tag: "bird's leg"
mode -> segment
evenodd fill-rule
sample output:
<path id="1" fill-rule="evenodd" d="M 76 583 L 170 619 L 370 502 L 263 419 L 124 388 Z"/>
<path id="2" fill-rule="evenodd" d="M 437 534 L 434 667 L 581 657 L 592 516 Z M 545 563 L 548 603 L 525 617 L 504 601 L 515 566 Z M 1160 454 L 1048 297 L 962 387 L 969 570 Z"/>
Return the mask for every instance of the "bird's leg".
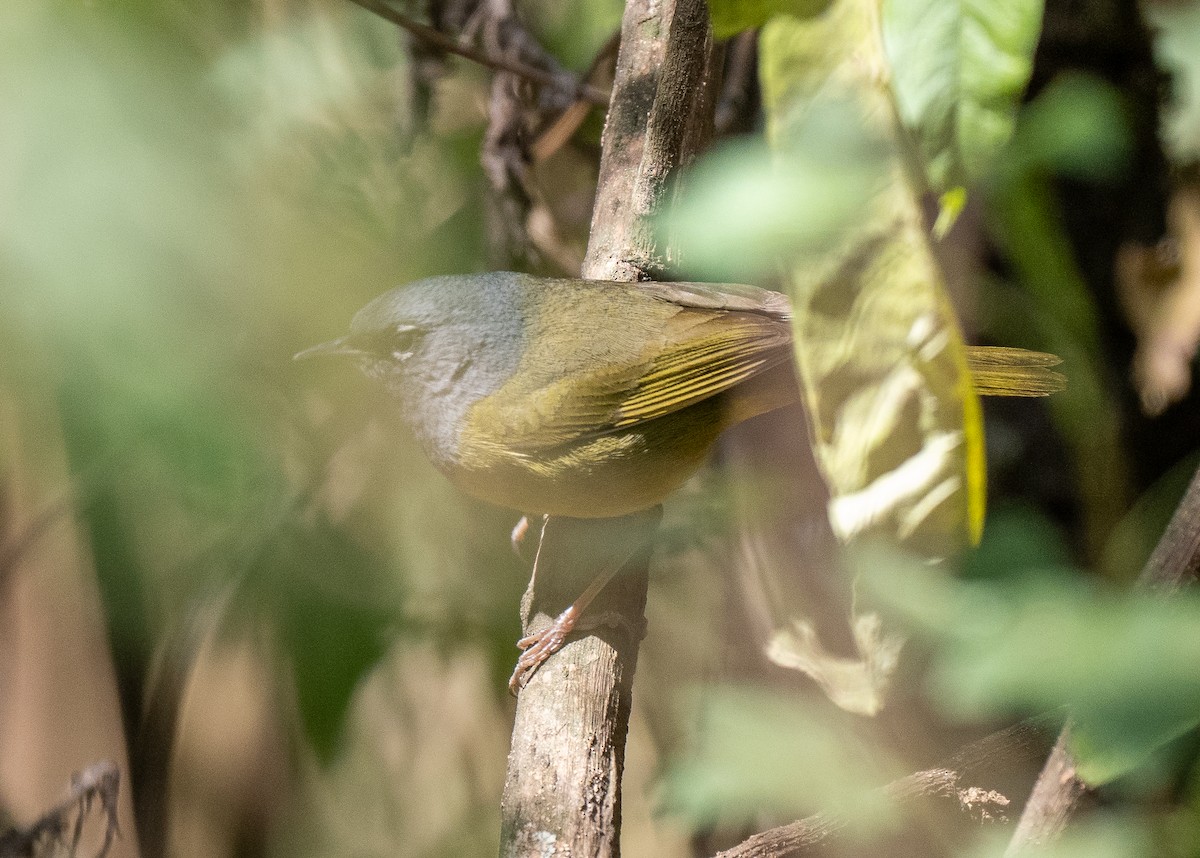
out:
<path id="1" fill-rule="evenodd" d="M 510 535 L 510 542 L 513 550 L 517 557 L 524 561 L 528 559 L 526 555 L 525 543 L 532 526 L 529 515 L 522 515 L 513 528 Z M 541 516 L 543 524 L 547 516 Z M 539 528 L 539 546 L 541 531 Z"/>
<path id="2" fill-rule="evenodd" d="M 511 546 L 515 554 L 520 558 L 524 559 L 522 548 L 530 527 L 529 517 L 523 514 L 511 530 L 510 539 Z"/>
<path id="3" fill-rule="evenodd" d="M 624 519 L 592 520 L 544 519 L 534 563 L 533 576 L 523 604 L 523 616 L 529 618 L 536 588 L 549 589 L 557 582 L 545 580 L 567 573 L 593 573 L 584 590 L 545 627 L 521 638 L 516 645 L 523 650 L 509 683 L 510 691 L 515 695 L 543 663 L 563 646 L 568 635 L 573 631 L 604 626 L 624 626 L 631 635 L 641 636 L 644 624 L 635 629 L 629 618 L 612 610 L 581 618 L 582 614 L 630 559 L 646 548 L 660 518 L 660 511 L 656 508 Z"/>
<path id="4" fill-rule="evenodd" d="M 516 646 L 523 651 L 518 661 L 509 683 L 510 691 L 517 693 L 542 663 L 562 647 L 567 635 L 578 627 L 582 630 L 603 625 L 625 624 L 625 620 L 615 615 L 606 614 L 601 617 L 591 617 L 583 624 L 579 624 L 580 615 L 615 575 L 621 567 L 611 567 L 595 577 L 582 594 L 569 606 L 556 617 L 549 627 L 519 639 Z"/>

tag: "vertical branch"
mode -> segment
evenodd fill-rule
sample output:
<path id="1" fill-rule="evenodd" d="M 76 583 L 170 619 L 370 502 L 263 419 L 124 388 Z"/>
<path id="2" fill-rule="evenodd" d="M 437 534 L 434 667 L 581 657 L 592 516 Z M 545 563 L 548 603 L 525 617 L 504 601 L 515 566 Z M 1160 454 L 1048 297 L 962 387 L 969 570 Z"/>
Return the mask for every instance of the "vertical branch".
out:
<path id="1" fill-rule="evenodd" d="M 565 856 L 606 858 L 619 855 L 620 786 L 631 701 L 630 695 L 645 606 L 650 540 L 658 515 L 652 511 L 605 523 L 557 519 L 557 533 L 576 539 L 575 551 L 597 544 L 595 534 L 606 527 L 625 529 L 620 538 L 643 546 L 589 608 L 588 614 L 605 617 L 608 628 L 569 643 L 534 675 L 519 697 L 502 806 L 501 856 Z M 711 41 L 705 0 L 628 0 L 611 105 L 605 128 L 596 202 L 583 277 L 625 281 L 642 280 L 667 257 L 657 246 L 652 219 L 667 201 L 672 173 L 695 152 L 712 120 L 703 114 L 712 107 L 706 86 Z M 547 580 L 541 566 L 527 596 L 531 628 L 553 615 L 551 592 L 563 589 L 562 581 Z M 570 575 L 570 563 L 558 563 L 554 574 Z M 571 557 L 558 543 L 558 556 Z M 553 527 L 546 527 L 542 538 L 549 539 Z"/>
<path id="2" fill-rule="evenodd" d="M 1050 843 L 1058 838 L 1089 791 L 1087 786 L 1077 775 L 1074 760 L 1068 748 L 1070 729 L 1069 724 L 1062 732 L 1033 788 L 1006 854 L 1015 857 L 1024 849 Z M 1167 595 L 1195 583 L 1200 572 L 1200 470 L 1198 470 L 1142 572 L 1138 583 L 1140 588 Z"/>
<path id="3" fill-rule="evenodd" d="M 587 278 L 632 281 L 646 279 L 648 273 L 660 268 L 666 256 L 654 237 L 652 219 L 667 198 L 672 171 L 689 161 L 705 140 L 695 129 L 711 123 L 708 73 L 711 42 L 706 3 L 695 0 L 656 3 L 645 0 L 630 0 L 626 7 L 614 87 L 603 139 L 603 151 L 589 243 L 582 274 Z"/>

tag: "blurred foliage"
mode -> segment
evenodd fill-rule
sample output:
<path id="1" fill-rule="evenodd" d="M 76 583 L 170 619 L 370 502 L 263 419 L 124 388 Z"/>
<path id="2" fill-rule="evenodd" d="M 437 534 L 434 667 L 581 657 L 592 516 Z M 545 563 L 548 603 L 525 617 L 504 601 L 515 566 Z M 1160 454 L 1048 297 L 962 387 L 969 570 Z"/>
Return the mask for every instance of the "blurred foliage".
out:
<path id="1" fill-rule="evenodd" d="M 1034 847 L 1020 853 L 1031 858 L 1142 858 L 1150 853 L 1151 837 L 1146 825 L 1138 819 L 1120 816 L 1109 816 L 1098 820 L 1086 821 L 1074 827 L 1058 842 L 1048 846 Z M 984 837 L 977 848 L 964 853 L 962 858 L 1003 858 L 1009 838 L 1001 836 Z"/>
<path id="2" fill-rule="evenodd" d="M 1194 3 L 1151 2 L 1143 5 L 1149 23 L 1156 29 L 1155 50 L 1160 66 L 1172 75 L 1171 96 L 1163 130 L 1163 140 L 1174 163 L 1184 165 L 1200 160 L 1200 6 Z"/>
<path id="3" fill-rule="evenodd" d="M 399 621 L 396 606 L 404 603 L 399 592 L 380 586 L 388 580 L 388 571 L 373 554 L 325 520 L 302 528 L 292 521 L 259 556 L 248 585 L 237 596 L 276 618 L 283 650 L 290 655 L 297 702 L 305 732 L 322 758 L 327 762 L 337 748 L 343 717 L 360 678 L 382 657 Z"/>
<path id="4" fill-rule="evenodd" d="M 262 641 L 260 658 L 275 658 L 285 724 L 295 717 L 305 741 L 289 744 L 301 774 L 272 846 L 276 855 L 465 855 L 493 849 L 510 707 L 503 686 L 512 662 L 523 567 L 505 544 L 513 516 L 466 502 L 434 473 L 368 384 L 345 366 L 293 365 L 293 352 L 341 332 L 356 307 L 397 281 L 485 267 L 480 145 L 488 76 L 456 59 L 434 85 L 431 115 L 415 114 L 407 43 L 392 26 L 346 3 L 272 0 L 108 4 L 55 0 L 8 0 L 0 14 L 0 360 L 16 399 L 57 404 L 132 721 L 140 710 L 155 654 L 214 603 L 225 608 L 213 633 Z M 1015 283 L 979 284 L 984 332 L 1008 345 L 1043 348 L 1063 355 L 1071 388 L 1049 406 L 1071 452 L 1075 489 L 1087 509 L 1087 555 L 1113 580 L 1129 581 L 1146 557 L 1195 463 L 1183 463 L 1131 509 L 1106 344 L 1054 207 L 1052 177 L 1105 181 L 1122 170 L 1131 152 L 1119 95 L 1088 79 L 1062 79 L 1021 112 L 1004 151 L 1036 5 L 889 3 L 885 9 L 898 103 L 938 188 L 978 179 L 986 191 L 989 232 L 1011 261 Z M 1167 740 L 1198 719 L 1200 605 L 1129 595 L 1079 569 L 1079 536 L 1032 508 L 999 503 L 959 582 L 888 555 L 865 571 L 872 597 L 904 620 L 930 655 L 927 695 L 937 712 L 970 722 L 1072 706 L 1089 776 L 1142 795 L 1168 782 L 1188 750 Z M 702 688 L 672 716 L 696 727 L 662 780 L 659 803 L 697 828 L 835 807 L 884 825 L 894 811 L 861 797 L 904 766 L 855 734 L 856 721 L 751 688 Z M 883 152 L 851 112 L 835 104 L 787 118 L 798 132 L 781 160 L 755 138 L 727 143 L 696 165 L 672 223 L 688 272 L 720 279 L 768 278 L 786 253 L 819 250 L 855 219 L 876 187 Z M 1196 854 L 1200 789 L 1194 768 L 1180 783 L 1171 813 L 1139 813 L 1080 830 L 1049 855 L 1151 855 Z M 530 27 L 569 67 L 583 68 L 619 22 L 619 1 L 532 4 Z M 1198 26 L 1194 7 L 1155 3 L 1155 16 L 1171 22 L 1159 46 L 1191 94 Z M 761 24 L 774 14 L 819 15 L 823 2 L 713 0 L 718 35 Z M 721 657 L 706 619 L 686 614 L 667 626 L 678 644 Z M 677 565 L 716 565 L 689 533 L 672 531 L 665 551 Z M 1169 136 L 1179 153 L 1195 148 L 1195 99 L 1183 99 Z M 714 589 L 694 605 L 720 612 L 723 593 Z M 572 197 L 557 210 L 589 208 L 575 181 Z"/>
<path id="5" fill-rule="evenodd" d="M 1183 496 L 1188 485 L 1200 466 L 1200 451 L 1186 457 L 1136 499 L 1114 529 L 1105 544 L 1100 562 L 1100 571 L 1104 577 L 1117 582 L 1133 582 L 1140 573 Z"/>
<path id="6" fill-rule="evenodd" d="M 1034 49 L 1041 26 L 1042 0 L 996 3 L 985 0 L 924 0 L 888 0 L 883 3 L 882 24 L 884 45 L 891 74 L 890 85 L 901 121 L 916 137 L 924 170 L 932 187 L 938 194 L 973 183 L 986 173 L 1012 133 L 1018 104 L 1031 75 Z"/>
<path id="7" fill-rule="evenodd" d="M 236 108 L 272 90 L 271 75 L 242 76 L 239 99 L 212 87 L 198 42 L 153 16 L 127 17 L 97 9 L 21 2 L 9 12 L 13 26 L 5 27 L 5 149 L 13 154 L 7 166 L 3 241 L 11 302 L 47 369 L 53 366 L 72 463 L 85 488 L 87 520 L 116 638 L 149 647 L 181 609 L 228 581 L 254 575 L 276 545 L 296 552 L 298 537 L 310 542 L 309 552 L 348 566 L 369 556 L 345 529 L 317 528 L 303 518 L 315 472 L 298 485 L 287 471 L 288 433 L 300 428 L 296 398 L 282 374 L 304 316 L 291 310 L 321 296 L 336 269 L 384 276 L 390 251 L 375 245 L 371 260 L 355 263 L 349 247 L 316 264 L 342 237 L 302 246 L 304 227 L 321 232 L 315 209 L 297 208 L 307 190 L 346 181 L 346 158 L 328 160 L 292 139 L 287 147 L 317 157 L 292 200 L 263 182 L 261 161 L 279 168 L 282 137 L 237 138 Z M 348 194 L 338 221 L 342 233 L 358 223 L 400 238 L 400 201 L 388 213 L 362 205 L 367 195 Z M 313 98 L 306 104 L 277 94 L 281 113 L 347 106 L 354 92 L 317 92 L 297 86 Z M 323 714 L 305 704 L 306 722 L 320 735 L 348 702 L 350 688 L 344 680 Z M 355 165 L 355 186 L 368 189 L 373 159 Z M 307 256 L 308 278 L 294 281 L 291 256 Z M 290 43 L 294 61 L 312 58 L 298 39 Z M 298 657 L 306 650 L 295 635 L 284 635 Z M 309 597 L 336 610 L 337 603 L 313 590 Z M 378 562 L 356 568 L 379 578 Z M 355 304 L 369 288 L 340 302 Z M 374 68 L 391 75 L 390 62 Z M 387 126 L 377 138 L 393 139 Z"/>
<path id="8" fill-rule="evenodd" d="M 1067 390 L 1049 399 L 1049 409 L 1070 451 L 1077 489 L 1084 512 L 1083 545 L 1093 561 L 1132 497 L 1117 402 L 1120 385 L 1107 358 L 1095 293 L 1084 280 L 1062 224 L 1051 182 L 1056 175 L 1104 183 L 1128 168 L 1130 131 L 1116 91 L 1096 79 L 1071 75 L 1054 81 L 1022 113 L 1011 146 L 1003 153 L 988 183 L 990 229 L 1008 259 L 1022 290 L 1018 293 L 1002 288 L 983 295 L 983 330 L 1002 343 L 1052 352 L 1062 357 L 1069 379 Z"/>
<path id="9" fill-rule="evenodd" d="M 429 273 L 482 267 L 478 150 L 484 115 L 471 94 L 486 91 L 480 73 L 446 81 L 434 110 L 435 133 L 418 135 L 408 99 L 406 47 L 393 26 L 345 3 L 92 4 L 14 0 L 0 14 L 0 292 L 0 356 L 19 398 L 56 400 L 106 609 L 132 736 L 156 671 L 189 669 L 153 660 L 160 649 L 221 607 L 213 634 L 262 642 L 257 658 L 280 656 L 277 692 L 327 766 L 349 747 L 382 741 L 378 729 L 345 733 L 345 716 L 380 657 L 414 637 L 447 651 L 468 647 L 486 666 L 479 692 L 503 701 L 522 574 L 505 546 L 511 515 L 471 507 L 442 483 L 366 383 L 351 368 L 292 364 L 293 352 L 340 332 L 357 306 L 393 284 Z M 495 567 L 496 586 L 481 589 L 470 571 L 478 561 Z M 462 820 L 480 812 L 475 803 L 459 808 Z"/>
<path id="10" fill-rule="evenodd" d="M 662 811 L 681 815 L 696 829 L 750 823 L 766 814 L 782 819 L 798 819 L 823 810 L 848 817 L 854 836 L 874 834 L 899 822 L 899 810 L 883 792 L 869 790 L 905 773 L 883 748 L 867 745 L 853 724 L 822 701 L 733 686 L 697 688 L 685 697 L 688 712 L 694 712 L 695 731 L 684 754 L 665 772 L 658 801 Z"/>
<path id="11" fill-rule="evenodd" d="M 976 573 L 969 581 L 955 581 L 912 562 L 868 551 L 858 560 L 866 588 L 917 635 L 931 642 L 932 664 L 928 679 L 930 693 L 944 710 L 960 718 L 1040 712 L 1065 707 L 1074 720 L 1074 745 L 1081 776 L 1094 785 L 1110 781 L 1146 762 L 1154 750 L 1200 723 L 1200 664 L 1194 657 L 1194 642 L 1200 639 L 1200 598 L 1190 592 L 1169 598 L 1156 594 L 1129 594 L 1106 584 L 1088 581 L 1069 567 L 1055 563 L 1066 554 L 1061 538 L 1026 512 L 994 516 L 973 561 Z"/>
<path id="12" fill-rule="evenodd" d="M 718 38 L 727 38 L 743 30 L 760 27 L 775 15 L 782 14 L 805 18 L 820 14 L 830 5 L 830 0 L 713 0 L 709 5 L 714 34 Z"/>
<path id="13" fill-rule="evenodd" d="M 1172 741 L 1200 723 L 1200 676 L 1194 663 L 1194 641 L 1200 640 L 1200 609 L 1193 597 L 1170 602 L 1098 583 L 1079 561 L 1095 564 L 1109 580 L 1130 583 L 1145 562 L 1195 466 L 1188 458 L 1133 505 L 1115 370 L 1093 287 L 1083 281 L 1067 237 L 1054 182 L 1064 180 L 1111 188 L 1128 174 L 1133 151 L 1125 96 L 1103 82 L 1075 74 L 1058 78 L 1018 113 L 1015 105 L 1028 78 L 1041 5 L 896 3 L 884 4 L 884 23 L 898 111 L 920 146 L 921 164 L 936 191 L 966 182 L 983 190 L 987 232 L 1008 261 L 1017 285 L 984 278 L 977 286 L 982 332 L 995 342 L 1055 352 L 1063 357 L 1069 388 L 1047 402 L 1054 426 L 1068 444 L 1073 495 L 1083 508 L 1083 532 L 1069 532 L 1039 509 L 1000 501 L 989 517 L 983 543 L 964 560 L 963 581 L 883 552 L 861 562 L 866 600 L 903 619 L 931 659 L 927 696 L 938 710 L 964 724 L 1067 708 L 1074 713 L 1081 772 L 1094 783 L 1113 783 L 1142 797 L 1170 782 L 1190 752 Z M 710 277 L 732 277 L 740 270 L 770 281 L 772 260 L 822 249 L 855 218 L 874 189 L 869 181 L 846 181 L 835 152 L 854 151 L 849 128 L 844 138 L 822 137 L 842 127 L 826 115 L 810 122 L 818 132 L 791 136 L 794 147 L 773 160 L 756 141 L 739 142 L 700 160 L 674 220 L 688 269 Z M 702 741 L 669 777 L 669 796 L 690 819 L 704 819 L 718 803 L 712 783 L 724 784 L 726 806 L 764 806 L 753 779 L 773 780 L 774 766 L 740 748 L 753 762 L 739 772 Z M 1082 829 L 1050 854 L 1145 855 L 1148 817 Z M 845 162 L 869 177 L 872 157 L 860 150 Z M 810 100 L 781 121 L 809 120 Z M 771 793 L 795 797 L 794 786 L 780 784 Z M 802 728 L 778 727 L 778 735 L 796 736 Z M 754 724 L 751 703 L 737 717 Z M 767 100 L 774 84 L 764 71 Z M 777 3 L 778 13 L 803 14 Z M 1191 31 L 1170 36 L 1180 43 Z"/>
<path id="14" fill-rule="evenodd" d="M 783 157 L 761 139 L 739 139 L 726 144 L 703 158 L 690 174 L 685 194 L 669 215 L 663 231 L 676 241 L 683 269 L 700 278 L 736 282 L 752 277 L 768 276 L 778 269 L 781 259 L 820 253 L 829 249 L 858 217 L 881 183 L 887 155 L 886 146 L 868 132 L 856 110 L 849 104 L 831 101 L 798 118 Z"/>

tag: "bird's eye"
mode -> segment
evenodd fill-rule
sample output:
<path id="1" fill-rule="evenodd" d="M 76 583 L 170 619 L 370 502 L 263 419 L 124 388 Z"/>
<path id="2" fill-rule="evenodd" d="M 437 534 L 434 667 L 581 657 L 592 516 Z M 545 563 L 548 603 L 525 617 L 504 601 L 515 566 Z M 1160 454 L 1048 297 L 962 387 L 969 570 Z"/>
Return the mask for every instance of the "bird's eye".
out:
<path id="1" fill-rule="evenodd" d="M 395 359 L 400 360 L 409 357 L 415 349 L 424 331 L 417 326 L 409 325 L 398 325 L 389 332 L 390 336 L 386 345 L 387 350 Z"/>
<path id="2" fill-rule="evenodd" d="M 414 325 L 398 324 L 393 326 L 382 327 L 372 330 L 356 332 L 352 337 L 353 346 L 359 353 L 379 359 L 403 360 L 411 356 L 425 330 Z"/>

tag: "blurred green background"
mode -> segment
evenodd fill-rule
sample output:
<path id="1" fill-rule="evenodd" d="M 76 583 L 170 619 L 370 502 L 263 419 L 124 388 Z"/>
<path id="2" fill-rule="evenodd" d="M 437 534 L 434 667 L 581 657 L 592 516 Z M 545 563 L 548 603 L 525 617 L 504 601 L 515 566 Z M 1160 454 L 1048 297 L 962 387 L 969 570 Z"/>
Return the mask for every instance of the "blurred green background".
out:
<path id="1" fill-rule="evenodd" d="M 434 473 L 375 388 L 346 366 L 291 362 L 295 351 L 341 333 L 354 310 L 387 287 L 423 276 L 491 268 L 479 150 L 486 120 L 488 75 L 452 59 L 424 105 L 402 32 L 348 3 L 210 0 L 124 3 L 7 0 L 0 17 L 0 513 L 0 818 L 26 822 L 54 801 L 73 772 L 100 756 L 130 756 L 126 794 L 170 823 L 123 818 L 122 855 L 167 848 L 172 855 L 455 856 L 494 853 L 512 705 L 506 691 L 526 570 L 507 545 L 515 515 L 466 500 Z M 1074 262 L 1058 180 L 1119 188 L 1139 147 L 1126 107 L 1138 92 L 1094 82 L 1046 82 L 985 176 L 971 216 L 1003 262 L 957 235 L 978 260 L 957 293 L 972 336 L 1056 351 L 1066 358 L 1071 393 L 1045 407 L 990 408 L 993 510 L 984 541 L 954 581 L 895 557 L 871 557 L 864 587 L 913 633 L 918 660 L 898 689 L 901 714 L 869 725 L 833 710 L 801 682 L 761 665 L 741 630 L 720 477 L 706 474 L 670 506 L 652 597 L 625 782 L 625 853 L 635 856 L 706 855 L 765 825 L 833 806 L 863 823 L 837 854 L 946 855 L 1000 854 L 951 814 L 923 816 L 915 844 L 893 833 L 904 815 L 861 791 L 943 758 L 963 743 L 1019 718 L 1073 705 L 1108 811 L 1056 855 L 1195 855 L 1200 847 L 1200 779 L 1193 726 L 1200 717 L 1200 605 L 1193 594 L 1168 606 L 1127 592 L 1196 463 L 1195 396 L 1154 429 L 1135 414 L 1126 343 L 1086 265 Z M 856 191 L 853 157 L 834 175 L 819 147 L 778 185 L 753 134 L 702 160 L 674 227 L 698 277 L 763 277 L 781 244 L 843 223 Z M 534 170 L 568 257 L 584 247 L 600 124 L 595 112 L 570 145 Z M 619 24 L 617 0 L 569 0 L 522 7 L 531 30 L 566 66 L 581 72 Z M 1012 818 L 1040 759 L 1037 749 L 1012 764 Z M 1198 27 L 1184 16 L 1170 32 L 1183 45 Z"/>

